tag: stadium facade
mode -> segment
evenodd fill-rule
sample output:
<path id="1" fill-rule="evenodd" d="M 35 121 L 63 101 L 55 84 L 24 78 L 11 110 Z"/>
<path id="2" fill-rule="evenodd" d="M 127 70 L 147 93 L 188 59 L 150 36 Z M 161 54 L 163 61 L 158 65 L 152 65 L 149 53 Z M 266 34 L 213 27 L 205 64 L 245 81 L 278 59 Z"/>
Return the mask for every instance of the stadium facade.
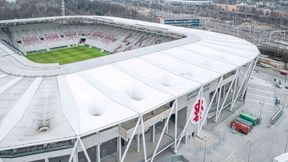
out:
<path id="1" fill-rule="evenodd" d="M 237 109 L 245 99 L 245 95 L 250 78 L 259 56 L 259 52 L 256 46 L 242 39 L 222 34 L 210 32 L 126 19 L 110 17 L 82 16 L 68 16 L 15 20 L 0 21 L 0 59 L 0 159 L 5 162 L 24 161 L 44 162 L 83 161 L 93 162 L 108 161 L 156 161 L 157 155 L 168 148 L 177 153 L 179 146 L 185 144 L 190 137 L 194 135 L 201 136 L 202 129 L 210 129 L 216 124 Z M 53 50 L 54 48 L 79 46 L 83 45 L 111 52 L 111 55 L 65 65 L 53 64 L 41 64 L 29 61 L 25 56 L 28 52 Z"/>

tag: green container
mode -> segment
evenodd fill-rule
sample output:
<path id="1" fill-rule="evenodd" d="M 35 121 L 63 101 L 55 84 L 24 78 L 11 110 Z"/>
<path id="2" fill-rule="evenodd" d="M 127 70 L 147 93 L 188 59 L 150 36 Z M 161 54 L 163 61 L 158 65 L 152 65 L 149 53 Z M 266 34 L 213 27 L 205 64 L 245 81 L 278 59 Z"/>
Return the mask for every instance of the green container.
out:
<path id="1" fill-rule="evenodd" d="M 252 123 L 254 127 L 255 125 L 256 127 L 258 120 L 259 119 L 255 116 L 251 114 L 243 112 L 241 112 L 239 116 L 239 117 Z"/>

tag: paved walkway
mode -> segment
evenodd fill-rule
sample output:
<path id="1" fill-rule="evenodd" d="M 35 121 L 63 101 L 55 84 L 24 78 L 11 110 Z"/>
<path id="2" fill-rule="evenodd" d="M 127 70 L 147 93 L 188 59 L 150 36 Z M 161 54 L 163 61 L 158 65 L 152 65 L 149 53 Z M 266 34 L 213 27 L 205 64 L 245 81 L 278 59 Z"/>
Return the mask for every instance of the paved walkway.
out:
<path id="1" fill-rule="evenodd" d="M 274 98 L 275 94 L 280 96 L 283 99 L 288 93 L 287 89 L 275 89 L 270 82 L 258 78 L 254 78 L 250 83 L 247 93 L 247 99 L 244 106 L 238 110 L 232 115 L 226 119 L 213 130 L 214 131 L 204 133 L 210 139 L 206 142 L 196 137 L 190 139 L 186 145 L 181 145 L 177 154 L 181 155 L 193 162 L 204 162 L 204 151 L 206 147 L 205 162 L 247 162 L 249 153 L 249 142 L 252 143 L 251 146 L 250 162 L 271 162 L 274 157 L 284 153 L 284 148 L 286 136 L 285 129 L 288 129 L 288 118 L 285 113 L 275 125 L 270 126 L 269 122 L 273 114 L 277 110 L 274 106 Z M 260 112 L 261 106 L 260 101 L 265 102 L 265 103 L 262 107 L 262 120 L 261 124 L 253 128 L 252 132 L 248 135 L 244 135 L 229 129 L 230 122 L 242 111 L 246 111 L 255 114 L 256 116 L 260 116 Z M 159 155 L 156 160 L 161 162 L 173 156 L 174 154 L 168 151 L 166 151 Z"/>

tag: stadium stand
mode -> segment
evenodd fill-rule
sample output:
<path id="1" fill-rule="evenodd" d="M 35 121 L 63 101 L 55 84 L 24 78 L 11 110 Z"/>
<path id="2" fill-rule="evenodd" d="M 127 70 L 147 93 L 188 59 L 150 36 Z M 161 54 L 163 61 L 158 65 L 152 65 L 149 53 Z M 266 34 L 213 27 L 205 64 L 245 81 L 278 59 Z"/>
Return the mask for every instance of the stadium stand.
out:
<path id="1" fill-rule="evenodd" d="M 18 48 L 11 44 L 12 43 L 6 40 L 2 39 L 3 40 L 0 40 L 4 45 L 17 53 L 21 55 L 23 55 L 23 52 L 18 49 Z"/>
<path id="2" fill-rule="evenodd" d="M 11 27 L 11 32 L 13 36 L 16 41 L 17 46 L 24 52 L 31 52 L 45 50 L 49 50 L 54 48 L 67 47 L 78 45 L 80 43 L 81 39 L 85 39 L 85 44 L 94 47 L 99 48 L 112 53 L 122 52 L 151 45 L 160 44 L 158 43 L 170 41 L 173 39 L 149 33 L 139 32 L 124 28 L 105 25 L 101 24 L 83 25 L 72 25 L 40 24 L 38 25 L 23 25 Z"/>
<path id="3" fill-rule="evenodd" d="M 0 38 L 4 40 L 8 41 L 9 39 L 7 35 L 3 30 L 3 28 L 0 28 Z"/>
<path id="4" fill-rule="evenodd" d="M 3 72 L 11 75 L 20 76 L 55 76 L 61 74 L 60 66 L 57 64 L 39 64 L 31 61 L 25 58 L 24 56 L 17 53 L 11 49 L 1 42 L 0 43 L 0 68 Z"/>
<path id="5" fill-rule="evenodd" d="M 124 27 L 107 25 L 99 23 L 95 24 L 68 24 L 46 23 L 41 23 L 37 24 L 25 24 L 6 27 L 2 27 L 0 31 L 0 69 L 2 73 L 4 73 L 16 76 L 31 76 L 35 77 L 40 76 L 56 76 L 61 74 L 60 64 L 43 64 L 32 62 L 25 57 L 26 54 L 41 51 L 49 51 L 58 48 L 78 46 L 80 44 L 85 45 L 106 51 L 110 53 L 114 53 L 123 52 L 131 50 L 174 40 L 175 38 L 171 37 L 167 37 L 160 35 L 142 31 L 142 32 Z"/>

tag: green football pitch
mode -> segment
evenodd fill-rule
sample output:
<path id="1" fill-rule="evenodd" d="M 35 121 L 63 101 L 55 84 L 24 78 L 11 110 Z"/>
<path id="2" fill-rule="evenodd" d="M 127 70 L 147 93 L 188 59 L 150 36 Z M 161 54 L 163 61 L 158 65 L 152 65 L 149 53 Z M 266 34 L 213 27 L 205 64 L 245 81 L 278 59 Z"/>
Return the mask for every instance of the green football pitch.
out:
<path id="1" fill-rule="evenodd" d="M 55 49 L 50 51 L 30 53 L 27 54 L 26 57 L 31 60 L 38 63 L 59 63 L 60 65 L 67 64 L 75 62 L 81 61 L 98 57 L 104 56 L 110 54 L 107 52 L 102 52 L 101 50 L 84 46 L 80 46 L 78 47 L 67 48 Z"/>

